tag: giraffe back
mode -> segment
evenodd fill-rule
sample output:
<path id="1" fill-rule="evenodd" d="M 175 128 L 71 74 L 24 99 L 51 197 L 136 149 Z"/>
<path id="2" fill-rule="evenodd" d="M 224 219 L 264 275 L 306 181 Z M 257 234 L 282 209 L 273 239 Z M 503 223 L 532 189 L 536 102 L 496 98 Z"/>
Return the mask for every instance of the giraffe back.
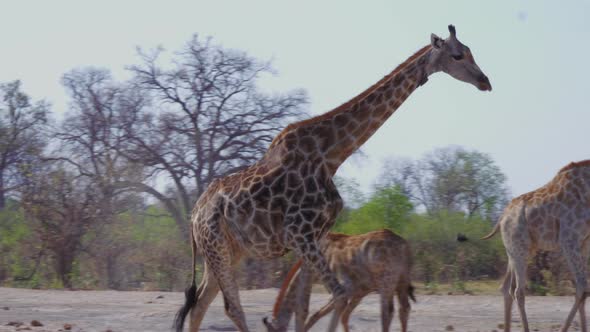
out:
<path id="1" fill-rule="evenodd" d="M 527 230 L 526 234 L 530 240 L 532 252 L 538 249 L 547 250 L 557 250 L 560 245 L 561 237 L 565 233 L 581 235 L 584 239 L 590 235 L 590 159 L 586 161 L 571 163 L 561 169 L 552 180 L 542 187 L 513 199 L 504 212 L 502 222 L 503 233 L 521 233 L 510 230 L 520 227 Z M 527 223 L 519 226 L 518 223 Z"/>
<path id="2" fill-rule="evenodd" d="M 409 283 L 409 275 L 412 263 L 409 244 L 403 238 L 389 230 L 379 230 L 359 235 L 347 235 L 336 233 L 329 233 L 326 238 L 323 250 L 331 268 L 337 275 L 339 279 L 352 286 L 357 292 L 376 291 L 383 286 L 382 282 L 391 282 L 399 280 Z"/>

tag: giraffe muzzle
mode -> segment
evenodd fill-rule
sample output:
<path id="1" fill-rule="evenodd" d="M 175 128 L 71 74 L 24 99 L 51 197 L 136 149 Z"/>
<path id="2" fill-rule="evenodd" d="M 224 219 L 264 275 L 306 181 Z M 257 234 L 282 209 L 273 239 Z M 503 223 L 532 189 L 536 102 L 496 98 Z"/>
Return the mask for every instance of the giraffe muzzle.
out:
<path id="1" fill-rule="evenodd" d="M 492 87 L 490 82 L 487 76 L 483 75 L 479 80 L 478 85 L 478 89 L 482 91 L 492 91 Z"/>

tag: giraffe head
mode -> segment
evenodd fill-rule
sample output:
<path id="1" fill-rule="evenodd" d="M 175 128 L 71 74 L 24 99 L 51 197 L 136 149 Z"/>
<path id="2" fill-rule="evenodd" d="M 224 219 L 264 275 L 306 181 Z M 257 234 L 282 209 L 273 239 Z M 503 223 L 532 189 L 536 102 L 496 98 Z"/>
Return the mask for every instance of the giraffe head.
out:
<path id="1" fill-rule="evenodd" d="M 491 91 L 492 87 L 487 76 L 484 74 L 476 63 L 470 49 L 459 41 L 456 36 L 456 31 L 454 25 L 448 25 L 450 35 L 447 39 L 443 39 L 434 34 L 431 35 L 431 43 L 433 50 L 429 63 L 432 72 L 442 71 L 461 81 L 471 84 L 483 91 Z"/>

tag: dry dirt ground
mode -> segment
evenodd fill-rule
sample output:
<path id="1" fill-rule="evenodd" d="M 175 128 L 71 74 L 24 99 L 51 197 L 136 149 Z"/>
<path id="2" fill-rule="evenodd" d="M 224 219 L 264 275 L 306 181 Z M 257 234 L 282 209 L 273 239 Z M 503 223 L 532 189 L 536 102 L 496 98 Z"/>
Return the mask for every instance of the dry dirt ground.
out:
<path id="1" fill-rule="evenodd" d="M 98 332 L 169 331 L 174 314 L 183 301 L 183 293 L 157 292 L 81 291 L 36 290 L 0 288 L 0 331 L 39 331 L 52 332 L 64 330 L 64 324 L 69 324 L 72 331 Z M 419 295 L 417 303 L 413 305 L 410 320 L 410 331 L 416 332 L 435 331 L 502 331 L 499 325 L 502 321 L 502 298 L 498 296 L 435 296 Z M 526 301 L 532 331 L 556 331 L 559 325 L 566 316 L 573 301 L 573 297 L 537 297 L 529 296 Z M 269 314 L 277 289 L 241 291 L 241 297 L 251 331 L 264 331 L 261 319 Z M 380 331 L 379 299 L 374 294 L 366 298 L 353 314 L 351 321 L 351 331 Z M 235 330 L 224 314 L 222 299 L 219 295 L 209 310 L 202 325 L 202 331 L 231 331 Z M 312 310 L 319 308 L 328 300 L 328 294 L 313 294 L 312 299 Z M 328 321 L 326 317 L 315 326 L 314 331 L 324 331 Z M 397 314 L 391 330 L 400 331 Z M 38 320 L 43 326 L 31 327 L 31 320 Z M 5 325 L 17 321 L 25 323 L 19 327 Z M 520 324 L 515 320 L 513 331 L 520 331 Z M 577 322 L 572 331 L 578 331 Z"/>

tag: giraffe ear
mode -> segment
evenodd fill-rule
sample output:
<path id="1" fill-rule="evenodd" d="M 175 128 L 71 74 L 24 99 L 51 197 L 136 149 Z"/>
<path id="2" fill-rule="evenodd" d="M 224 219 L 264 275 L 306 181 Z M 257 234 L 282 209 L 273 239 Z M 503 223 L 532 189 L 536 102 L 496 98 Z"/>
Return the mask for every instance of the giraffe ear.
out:
<path id="1" fill-rule="evenodd" d="M 433 33 L 431 35 L 431 44 L 435 49 L 439 49 L 443 46 L 444 42 L 444 40 Z"/>

